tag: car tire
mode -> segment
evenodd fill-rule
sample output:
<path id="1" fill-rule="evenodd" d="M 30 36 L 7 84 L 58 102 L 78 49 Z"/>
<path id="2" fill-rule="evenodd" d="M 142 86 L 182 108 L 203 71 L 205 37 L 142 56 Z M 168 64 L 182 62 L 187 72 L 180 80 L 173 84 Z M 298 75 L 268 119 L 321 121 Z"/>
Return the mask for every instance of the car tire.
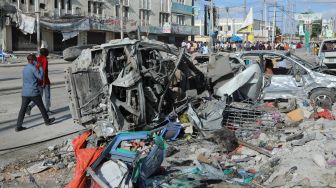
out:
<path id="1" fill-rule="evenodd" d="M 64 50 L 63 51 L 63 59 L 66 61 L 73 61 L 81 54 L 82 50 L 89 48 L 91 48 L 96 45 L 94 44 L 87 44 L 89 45 L 84 45 L 74 46 L 67 48 Z"/>
<path id="2" fill-rule="evenodd" d="M 316 89 L 312 91 L 309 97 L 310 100 L 314 101 L 314 103 L 318 106 L 322 107 L 326 107 L 330 109 L 332 105 L 335 101 L 335 93 L 331 90 L 326 88 L 322 88 L 320 89 Z"/>

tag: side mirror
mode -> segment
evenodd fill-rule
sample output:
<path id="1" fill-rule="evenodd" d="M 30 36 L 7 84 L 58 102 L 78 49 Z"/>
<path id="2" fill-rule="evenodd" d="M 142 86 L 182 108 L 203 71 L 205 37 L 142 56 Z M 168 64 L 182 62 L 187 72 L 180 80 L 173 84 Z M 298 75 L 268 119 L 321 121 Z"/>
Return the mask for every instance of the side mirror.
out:
<path id="1" fill-rule="evenodd" d="M 300 82 L 302 79 L 301 75 L 300 74 L 296 74 L 295 76 L 295 80 L 296 82 Z"/>

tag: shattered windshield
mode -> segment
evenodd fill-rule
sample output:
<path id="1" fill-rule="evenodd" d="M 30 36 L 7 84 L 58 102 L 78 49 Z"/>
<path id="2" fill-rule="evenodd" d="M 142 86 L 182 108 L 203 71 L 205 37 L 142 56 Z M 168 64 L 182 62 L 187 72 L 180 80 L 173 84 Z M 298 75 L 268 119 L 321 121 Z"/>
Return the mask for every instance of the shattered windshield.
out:
<path id="1" fill-rule="evenodd" d="M 307 61 L 295 55 L 291 54 L 292 55 L 288 56 L 299 62 L 304 66 L 309 69 L 312 70 L 316 69 L 317 68 L 322 68 L 325 66 L 320 66 L 316 64 L 310 63 Z"/>

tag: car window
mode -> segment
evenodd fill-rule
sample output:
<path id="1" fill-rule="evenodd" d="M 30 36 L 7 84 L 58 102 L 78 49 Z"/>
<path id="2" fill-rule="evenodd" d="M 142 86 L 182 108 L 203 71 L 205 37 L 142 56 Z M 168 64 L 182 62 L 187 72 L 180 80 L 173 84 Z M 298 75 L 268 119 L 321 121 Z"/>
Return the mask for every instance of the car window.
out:
<path id="1" fill-rule="evenodd" d="M 259 54 L 246 54 L 248 55 L 244 55 L 240 58 L 243 60 L 245 64 L 245 65 L 256 64 L 260 64 L 261 61 L 260 60 Z"/>
<path id="2" fill-rule="evenodd" d="M 312 63 L 310 63 L 299 57 L 295 55 L 291 54 L 291 56 L 290 57 L 297 61 L 302 65 L 307 68 L 311 70 L 313 70 L 317 68 L 325 68 L 322 66 L 320 66 L 316 64 Z M 307 71 L 305 70 L 304 70 L 305 72 Z M 301 68 L 303 69 L 302 66 Z"/>
<path id="3" fill-rule="evenodd" d="M 294 72 L 293 70 L 294 75 L 299 74 L 299 75 L 303 75 L 307 74 L 306 68 L 305 70 L 303 67 L 296 63 L 294 63 L 294 70 L 293 68 Z"/>
<path id="4" fill-rule="evenodd" d="M 333 41 L 325 41 L 323 44 L 321 52 L 336 52 L 336 40 L 331 40 Z"/>
<path id="5" fill-rule="evenodd" d="M 268 63 L 267 68 L 268 66 L 268 69 L 273 69 L 271 70 L 272 71 L 268 70 L 268 72 L 274 72 L 271 74 L 278 75 L 292 75 L 293 73 L 293 62 L 289 59 L 288 58 L 277 55 L 271 54 L 267 54 L 263 56 L 264 62 Z M 269 65 L 270 63 L 271 65 L 271 66 Z M 266 69 L 265 70 L 266 72 Z"/>

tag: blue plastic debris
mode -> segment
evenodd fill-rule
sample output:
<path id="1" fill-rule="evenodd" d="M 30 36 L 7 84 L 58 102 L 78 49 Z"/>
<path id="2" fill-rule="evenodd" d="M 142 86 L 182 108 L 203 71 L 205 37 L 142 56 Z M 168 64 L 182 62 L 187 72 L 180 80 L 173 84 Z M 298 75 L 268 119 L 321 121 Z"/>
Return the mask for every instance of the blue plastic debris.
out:
<path id="1" fill-rule="evenodd" d="M 179 124 L 175 122 L 172 122 L 169 118 L 165 118 L 167 119 L 161 124 L 164 124 L 165 126 L 160 132 L 160 136 L 168 140 L 176 140 L 176 139 L 180 133 L 182 126 Z"/>
<path id="2" fill-rule="evenodd" d="M 124 141 L 140 139 L 148 139 L 150 135 L 150 132 L 146 131 L 141 131 L 137 132 L 125 132 L 117 134 L 111 143 L 110 145 L 111 145 L 109 153 L 110 154 L 112 159 L 118 159 L 124 161 L 124 162 L 133 163 L 136 158 L 138 157 L 139 153 L 137 152 L 132 151 L 120 148 L 118 148 L 121 142 Z"/>

